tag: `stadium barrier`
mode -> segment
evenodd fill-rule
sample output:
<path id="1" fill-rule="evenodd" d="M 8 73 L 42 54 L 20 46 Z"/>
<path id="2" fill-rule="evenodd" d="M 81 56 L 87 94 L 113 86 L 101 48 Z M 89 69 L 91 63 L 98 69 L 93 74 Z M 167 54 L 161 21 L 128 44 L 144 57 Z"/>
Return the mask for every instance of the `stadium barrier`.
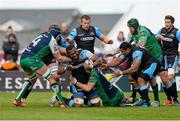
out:
<path id="1" fill-rule="evenodd" d="M 13 91 L 11 92 L 19 91 L 21 88 L 24 81 L 28 79 L 26 75 L 22 72 L 16 71 L 0 71 L 0 91 Z M 42 78 L 39 78 L 33 87 L 34 91 L 46 91 L 51 90 L 50 86 L 48 81 Z M 131 91 L 131 87 L 128 82 L 127 79 L 127 77 L 125 77 L 116 83 L 123 91 L 127 92 Z M 70 81 L 66 80 L 69 76 L 71 74 L 67 73 L 63 75 L 62 75 L 61 79 L 60 77 L 62 84 L 62 90 L 64 91 L 68 91 L 69 82 Z M 177 90 L 180 91 L 180 73 L 177 73 L 176 76 Z M 159 85 L 159 90 L 162 91 L 161 79 L 158 75 L 156 78 Z"/>

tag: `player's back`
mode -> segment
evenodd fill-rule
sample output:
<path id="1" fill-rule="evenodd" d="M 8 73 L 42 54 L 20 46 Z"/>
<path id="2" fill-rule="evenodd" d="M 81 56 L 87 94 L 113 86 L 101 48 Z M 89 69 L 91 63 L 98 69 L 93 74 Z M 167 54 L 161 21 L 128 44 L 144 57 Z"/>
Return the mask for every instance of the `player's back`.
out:
<path id="1" fill-rule="evenodd" d="M 152 64 L 153 63 L 159 63 L 159 60 L 152 55 L 150 51 L 144 48 L 134 45 L 132 45 L 132 51 L 131 49 L 132 53 L 132 56 L 131 55 L 130 59 L 133 60 L 133 57 L 132 57 L 134 53 L 136 53 L 135 56 L 136 55 L 137 56 L 137 53 L 135 52 L 139 51 L 143 52 L 142 53 L 142 61 L 141 59 L 142 62 L 140 66 L 141 70 L 142 69 Z"/>
<path id="2" fill-rule="evenodd" d="M 142 40 L 146 40 L 146 44 L 145 46 L 154 56 L 155 57 L 161 62 L 163 58 L 163 54 L 161 48 L 161 47 L 158 42 L 155 36 L 148 28 L 144 26 L 140 26 L 139 29 L 138 34 L 133 36 L 135 44 L 136 43 L 138 43 Z"/>
<path id="3" fill-rule="evenodd" d="M 49 44 L 52 39 L 54 39 L 51 34 L 47 33 L 41 33 L 43 34 L 39 34 L 29 45 L 24 51 L 22 54 L 21 58 L 31 57 L 35 57 L 39 59 L 41 59 L 45 56 L 51 52 L 50 49 Z"/>

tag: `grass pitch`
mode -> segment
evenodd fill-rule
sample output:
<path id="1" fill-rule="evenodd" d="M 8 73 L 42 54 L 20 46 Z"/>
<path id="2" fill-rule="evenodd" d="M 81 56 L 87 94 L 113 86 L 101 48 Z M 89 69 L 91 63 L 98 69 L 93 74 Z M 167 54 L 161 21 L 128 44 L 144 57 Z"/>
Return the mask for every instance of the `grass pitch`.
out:
<path id="1" fill-rule="evenodd" d="M 68 108 L 63 110 L 58 107 L 59 106 L 53 107 L 48 107 L 48 102 L 52 95 L 52 93 L 50 92 L 32 92 L 29 97 L 27 102 L 29 106 L 25 107 L 16 107 L 11 103 L 13 99 L 17 96 L 17 93 L 5 92 L 0 92 L 0 120 L 13 120 L 11 119 L 18 120 L 122 120 L 120 119 L 128 120 L 126 119 L 133 120 L 148 120 L 146 119 L 153 120 L 176 120 L 180 119 L 180 106 L 166 106 L 162 105 L 161 107 L 156 108 L 152 107 L 148 108 L 138 107 L 110 107 L 90 108 L 86 107 L 80 108 Z M 162 103 L 165 99 L 165 95 L 164 93 L 160 93 L 160 96 Z M 151 100 L 152 99 L 152 93 L 150 93 Z M 63 94 L 67 96 L 67 93 Z"/>

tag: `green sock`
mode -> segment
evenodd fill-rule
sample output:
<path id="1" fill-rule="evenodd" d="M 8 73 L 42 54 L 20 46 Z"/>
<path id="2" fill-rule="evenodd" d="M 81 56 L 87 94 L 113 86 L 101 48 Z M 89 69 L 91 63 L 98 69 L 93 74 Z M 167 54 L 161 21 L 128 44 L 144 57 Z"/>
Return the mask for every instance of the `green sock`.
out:
<path id="1" fill-rule="evenodd" d="M 28 89 L 31 85 L 32 83 L 28 81 L 25 81 L 20 92 L 16 98 L 16 100 L 21 101 L 21 99 L 24 95 Z"/>
<path id="2" fill-rule="evenodd" d="M 27 99 L 27 98 L 29 94 L 32 90 L 33 85 L 29 86 L 29 87 L 26 91 L 22 97 L 22 98 Z"/>
<path id="3" fill-rule="evenodd" d="M 155 101 L 159 101 L 160 103 L 159 96 L 158 84 L 156 83 L 157 84 L 152 87 L 153 91 L 154 99 Z"/>
<path id="4" fill-rule="evenodd" d="M 65 103 L 62 97 L 61 93 L 61 89 L 60 89 L 58 84 L 56 83 L 55 83 L 51 85 L 52 89 L 56 94 L 56 95 L 59 100 L 59 102 L 60 100 L 63 105 Z"/>

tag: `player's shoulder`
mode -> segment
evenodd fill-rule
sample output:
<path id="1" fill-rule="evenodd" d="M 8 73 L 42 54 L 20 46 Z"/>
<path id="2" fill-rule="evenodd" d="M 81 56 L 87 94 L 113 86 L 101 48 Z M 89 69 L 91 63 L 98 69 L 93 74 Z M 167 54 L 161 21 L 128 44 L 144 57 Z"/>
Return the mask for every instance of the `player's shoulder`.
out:
<path id="1" fill-rule="evenodd" d="M 80 51 L 80 57 L 81 59 L 85 59 L 89 58 L 94 54 L 88 50 L 85 49 L 81 50 L 83 49 L 78 50 Z"/>
<path id="2" fill-rule="evenodd" d="M 84 55 L 88 53 L 92 53 L 88 50 L 84 49 L 78 49 L 78 50 L 80 53 L 80 55 Z"/>
<path id="3" fill-rule="evenodd" d="M 159 31 L 160 32 L 166 32 L 166 27 L 162 27 Z"/>
<path id="4" fill-rule="evenodd" d="M 57 43 L 60 47 L 62 44 L 63 42 L 64 44 L 65 40 L 62 36 L 57 42 Z"/>
<path id="5" fill-rule="evenodd" d="M 144 26 L 140 26 L 139 30 L 139 34 L 140 36 L 144 36 L 149 33 L 149 32 L 148 28 Z"/>
<path id="6" fill-rule="evenodd" d="M 132 47 L 132 52 L 136 52 L 143 51 L 145 48 L 135 44 L 133 44 Z"/>
<path id="7" fill-rule="evenodd" d="M 99 30 L 101 29 L 97 26 L 91 26 L 89 27 L 95 30 Z"/>
<path id="8" fill-rule="evenodd" d="M 42 33 L 38 35 L 37 34 L 37 38 L 41 38 L 43 40 L 48 41 L 49 39 L 49 42 L 52 38 L 52 35 L 50 33 L 46 32 Z"/>
<path id="9" fill-rule="evenodd" d="M 74 29 L 73 27 L 72 32 L 76 32 L 78 28 L 79 30 L 79 27 L 78 27 L 75 28 Z"/>
<path id="10" fill-rule="evenodd" d="M 176 33 L 180 34 L 180 30 L 178 28 Z"/>
<path id="11" fill-rule="evenodd" d="M 180 33 L 180 30 L 179 29 L 175 27 L 176 28 L 174 28 L 176 33 Z"/>

